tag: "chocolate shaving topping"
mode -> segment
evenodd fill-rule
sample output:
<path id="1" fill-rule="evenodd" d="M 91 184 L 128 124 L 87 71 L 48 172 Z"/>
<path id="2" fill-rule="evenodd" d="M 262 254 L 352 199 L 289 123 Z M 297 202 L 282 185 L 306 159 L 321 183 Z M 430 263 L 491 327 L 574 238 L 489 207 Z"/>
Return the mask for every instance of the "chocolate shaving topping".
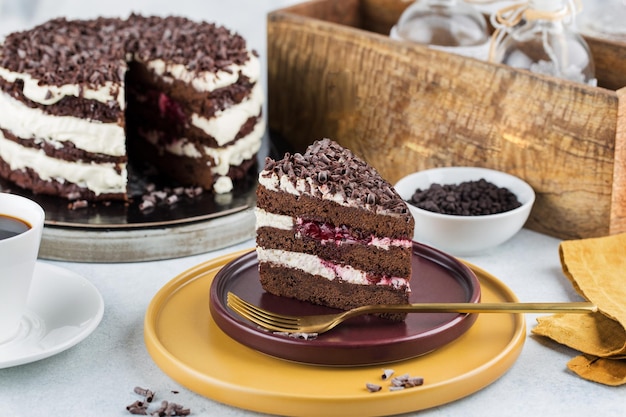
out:
<path id="1" fill-rule="evenodd" d="M 369 383 L 370 382 L 366 383 L 366 387 L 369 392 L 376 392 L 381 391 L 382 387 L 383 386 L 377 385 L 379 384 Z"/>
<path id="2" fill-rule="evenodd" d="M 126 408 L 129 412 L 130 414 L 139 415 L 147 415 L 147 411 L 148 405 L 138 400 L 133 403 L 127 406 Z"/>
<path id="3" fill-rule="evenodd" d="M 67 20 L 63 18 L 54 19 L 26 31 L 12 33 L 6 37 L 0 51 L 0 65 L 12 71 L 25 73 L 45 84 L 56 86 L 81 83 L 93 86 L 102 86 L 108 81 L 119 82 L 123 80 L 127 59 L 145 61 L 159 59 L 176 64 L 182 64 L 191 72 L 199 72 L 225 70 L 232 64 L 244 64 L 249 58 L 244 38 L 221 26 L 206 22 L 196 22 L 186 18 L 173 16 L 164 18 L 155 16 L 149 17 L 133 14 L 126 19 L 112 18 L 100 18 L 89 20 Z"/>
<path id="4" fill-rule="evenodd" d="M 135 393 L 144 397 L 145 401 L 136 400 L 136 401 L 126 407 L 126 408 L 130 414 L 139 415 L 149 415 L 158 417 L 173 416 L 187 416 L 191 414 L 190 409 L 176 403 L 163 400 L 158 408 L 151 411 L 149 409 L 150 404 L 153 400 L 155 395 L 154 392 L 148 389 L 140 387 L 135 387 L 134 390 Z M 171 391 L 173 393 L 177 395 L 178 391 Z"/>
<path id="5" fill-rule="evenodd" d="M 276 161 L 267 157 L 262 176 L 270 176 L 274 174 L 280 177 L 286 175 L 295 187 L 301 179 L 300 184 L 304 183 L 306 193 L 313 194 L 327 192 L 338 196 L 349 205 L 365 206 L 376 212 L 394 214 L 404 216 L 408 219 L 411 215 L 406 204 L 389 183 L 381 177 L 375 169 L 350 151 L 330 139 L 322 139 L 309 146 L 304 154 L 294 154 L 286 153 L 283 159 Z"/>

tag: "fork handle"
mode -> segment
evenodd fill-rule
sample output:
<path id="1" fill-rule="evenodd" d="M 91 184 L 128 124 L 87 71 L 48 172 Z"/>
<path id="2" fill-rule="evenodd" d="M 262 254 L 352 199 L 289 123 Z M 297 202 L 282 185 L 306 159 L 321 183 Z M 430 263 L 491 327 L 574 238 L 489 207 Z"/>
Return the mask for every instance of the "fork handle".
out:
<path id="1" fill-rule="evenodd" d="M 598 312 L 597 306 L 590 302 L 566 302 L 558 303 L 554 302 L 540 303 L 535 302 L 529 303 L 523 303 L 511 302 L 509 303 L 418 303 L 403 305 L 387 305 L 367 306 L 363 308 L 370 312 L 383 312 L 394 311 L 411 313 L 414 312 L 446 312 L 469 313 L 578 313 Z"/>

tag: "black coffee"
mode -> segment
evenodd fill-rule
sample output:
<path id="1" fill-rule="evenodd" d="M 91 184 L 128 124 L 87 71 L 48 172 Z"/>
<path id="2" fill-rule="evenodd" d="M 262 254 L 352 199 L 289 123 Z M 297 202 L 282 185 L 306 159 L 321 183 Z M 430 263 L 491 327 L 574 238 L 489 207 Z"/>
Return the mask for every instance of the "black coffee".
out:
<path id="1" fill-rule="evenodd" d="M 17 235 L 25 232 L 32 227 L 25 221 L 15 217 L 3 214 L 0 214 L 0 240 L 10 238 Z"/>

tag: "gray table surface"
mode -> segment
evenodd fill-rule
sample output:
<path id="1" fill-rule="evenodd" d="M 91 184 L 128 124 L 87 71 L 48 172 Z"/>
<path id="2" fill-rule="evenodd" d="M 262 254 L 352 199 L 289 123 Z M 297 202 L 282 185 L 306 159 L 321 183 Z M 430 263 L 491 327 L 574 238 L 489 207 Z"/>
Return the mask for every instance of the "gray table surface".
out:
<path id="1" fill-rule="evenodd" d="M 196 394 L 179 385 L 161 370 L 147 353 L 143 338 L 143 319 L 149 303 L 159 289 L 178 274 L 211 258 L 253 246 L 253 241 L 246 242 L 210 253 L 177 259 L 149 262 L 106 264 L 43 261 L 73 271 L 88 279 L 96 286 L 104 298 L 105 312 L 101 324 L 91 335 L 73 348 L 41 361 L 0 370 L 0 402 L 3 416 L 49 416 L 53 415 L 108 416 L 128 415 L 125 407 L 137 398 L 132 391 L 135 386 L 145 386 L 164 394 L 173 390 L 181 392 L 170 399 L 189 407 L 196 416 L 250 416 L 256 413 L 224 405 Z M 582 380 L 566 369 L 566 363 L 576 352 L 547 340 L 530 335 L 530 331 L 535 324 L 537 315 L 526 314 L 528 337 L 517 361 L 503 376 L 485 388 L 463 399 L 414 414 L 426 416 L 588 416 L 598 412 L 603 416 L 622 416 L 626 405 L 626 387 L 609 387 Z M 491 273 L 503 282 L 523 301 L 566 301 L 579 299 L 562 273 L 557 253 L 559 240 L 527 230 L 523 230 L 511 240 L 488 253 L 464 259 Z"/>

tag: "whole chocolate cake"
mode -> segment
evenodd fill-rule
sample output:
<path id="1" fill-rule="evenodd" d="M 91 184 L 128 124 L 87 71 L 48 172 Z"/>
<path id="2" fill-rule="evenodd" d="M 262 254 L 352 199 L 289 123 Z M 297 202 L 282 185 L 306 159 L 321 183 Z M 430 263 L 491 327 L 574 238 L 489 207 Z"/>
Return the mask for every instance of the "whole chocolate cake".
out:
<path id="1" fill-rule="evenodd" d="M 286 154 L 282 160 L 267 159 L 263 170 L 259 175 L 256 214 L 256 240 L 261 284 L 267 292 L 340 309 L 347 309 L 369 304 L 393 304 L 408 303 L 414 221 L 405 203 L 388 182 L 381 178 L 375 169 L 332 140 L 324 139 L 313 144 L 302 154 Z M 388 318 L 401 321 L 406 314 L 389 314 Z"/>
<path id="2" fill-rule="evenodd" d="M 145 17 L 133 14 L 126 19 L 104 18 L 71 21 L 61 18 L 49 21 L 30 30 L 7 35 L 0 49 L 0 176 L 37 193 L 56 195 L 71 199 L 106 200 L 127 198 L 127 164 L 130 157 L 149 161 L 181 184 L 199 186 L 220 193 L 232 190 L 232 180 L 242 177 L 254 164 L 265 128 L 261 112 L 264 96 L 259 82 L 260 64 L 255 53 L 247 49 L 246 42 L 241 36 L 212 23 L 196 22 L 180 17 Z"/>

